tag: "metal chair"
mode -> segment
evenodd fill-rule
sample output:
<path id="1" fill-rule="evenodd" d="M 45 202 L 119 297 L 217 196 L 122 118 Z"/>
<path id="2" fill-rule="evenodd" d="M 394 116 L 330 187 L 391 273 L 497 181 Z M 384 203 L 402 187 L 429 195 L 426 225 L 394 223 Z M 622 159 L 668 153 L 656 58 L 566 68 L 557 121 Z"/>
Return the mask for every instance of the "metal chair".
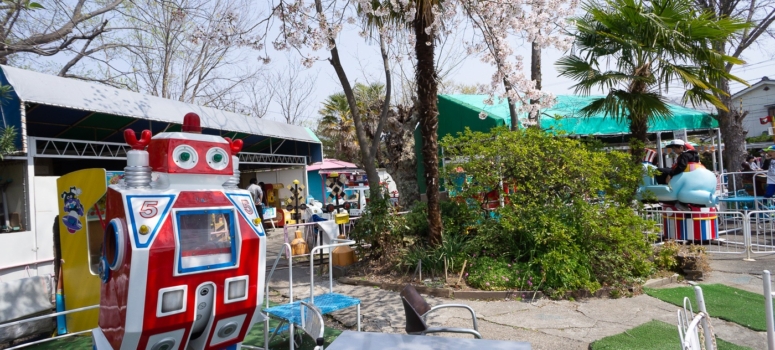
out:
<path id="1" fill-rule="evenodd" d="M 454 333 L 471 334 L 477 339 L 482 339 L 481 335 L 478 331 L 477 319 L 474 311 L 471 307 L 461 304 L 444 304 L 431 307 L 412 285 L 406 285 L 402 292 L 400 293 L 406 317 L 406 329 L 407 334 L 420 335 L 424 335 L 432 333 Z M 432 312 L 444 308 L 463 308 L 468 310 L 471 314 L 473 322 L 473 329 L 440 327 L 429 327 L 426 323 L 425 318 Z"/>
<path id="2" fill-rule="evenodd" d="M 695 286 L 694 288 L 696 300 L 699 307 L 699 312 L 695 315 L 692 309 L 690 301 L 688 297 L 684 297 L 684 308 L 678 310 L 678 329 L 682 350 L 701 350 L 700 330 L 704 339 L 704 344 L 706 349 L 716 349 L 715 339 L 710 322 L 710 317 L 707 312 L 701 287 Z"/>
<path id="3" fill-rule="evenodd" d="M 324 322 L 322 314 L 315 306 L 303 301 L 301 301 L 299 305 L 301 309 L 301 326 L 305 333 L 306 333 L 315 340 L 316 345 L 314 350 L 324 350 Z"/>

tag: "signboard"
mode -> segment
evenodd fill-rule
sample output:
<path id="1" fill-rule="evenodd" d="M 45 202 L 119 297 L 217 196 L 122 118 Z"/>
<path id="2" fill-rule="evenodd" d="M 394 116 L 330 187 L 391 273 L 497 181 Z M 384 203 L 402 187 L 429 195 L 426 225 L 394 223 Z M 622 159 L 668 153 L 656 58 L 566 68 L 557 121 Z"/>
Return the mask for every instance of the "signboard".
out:
<path id="1" fill-rule="evenodd" d="M 273 219 L 277 217 L 276 210 L 278 210 L 274 207 L 265 207 L 263 210 L 263 217 L 265 220 L 269 219 Z"/>
<path id="2" fill-rule="evenodd" d="M 681 129 L 679 130 L 674 130 L 673 133 L 674 135 L 674 139 L 678 139 L 689 142 L 688 141 L 687 129 Z"/>
<path id="3" fill-rule="evenodd" d="M 69 310 L 99 304 L 100 300 L 100 279 L 91 271 L 92 259 L 91 249 L 97 251 L 101 245 L 91 241 L 96 238 L 101 239 L 103 232 L 92 232 L 100 236 L 90 239 L 87 228 L 87 212 L 106 192 L 106 173 L 104 169 L 85 169 L 64 175 L 57 180 L 57 189 L 59 196 L 59 235 L 63 262 L 62 267 L 65 309 Z M 92 329 L 97 326 L 98 310 L 95 309 L 66 315 L 67 328 L 70 333 Z"/>

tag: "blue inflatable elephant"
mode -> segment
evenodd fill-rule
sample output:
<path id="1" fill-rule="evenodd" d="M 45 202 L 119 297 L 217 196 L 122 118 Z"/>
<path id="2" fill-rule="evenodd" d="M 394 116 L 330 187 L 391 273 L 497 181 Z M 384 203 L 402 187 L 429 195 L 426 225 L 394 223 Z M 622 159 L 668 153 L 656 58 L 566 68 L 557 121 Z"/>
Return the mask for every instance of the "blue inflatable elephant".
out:
<path id="1" fill-rule="evenodd" d="M 718 199 L 715 194 L 717 183 L 716 176 L 699 163 L 690 163 L 687 170 L 673 177 L 670 181 L 668 185 L 657 184 L 653 176 L 649 176 L 649 172 L 653 173 L 657 170 L 653 164 L 643 163 L 644 176 L 641 185 L 638 190 L 636 196 L 641 201 L 646 193 L 650 192 L 654 194 L 659 202 L 679 202 L 704 206 L 714 206 L 718 203 Z"/>

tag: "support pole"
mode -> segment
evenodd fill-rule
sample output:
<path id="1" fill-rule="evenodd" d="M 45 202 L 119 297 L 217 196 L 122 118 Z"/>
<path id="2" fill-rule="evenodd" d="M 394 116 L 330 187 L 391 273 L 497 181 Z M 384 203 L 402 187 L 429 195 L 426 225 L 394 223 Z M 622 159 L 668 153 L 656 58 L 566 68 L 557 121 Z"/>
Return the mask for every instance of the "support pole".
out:
<path id="1" fill-rule="evenodd" d="M 723 153 L 722 144 L 722 138 L 720 129 L 716 129 L 717 131 L 718 153 L 719 151 L 719 173 L 723 173 L 724 171 Z"/>
<path id="2" fill-rule="evenodd" d="M 713 343 L 714 343 L 713 335 L 710 329 L 709 322 L 709 315 L 706 309 L 701 287 L 695 286 L 694 288 L 695 292 L 695 296 L 699 307 L 701 312 L 703 312 L 705 315 L 702 320 L 702 326 L 705 338 L 705 343 L 706 349 L 714 349 Z"/>
<path id="3" fill-rule="evenodd" d="M 767 333 L 767 338 L 768 350 L 775 350 L 775 327 L 773 317 L 773 306 L 771 290 L 771 276 L 770 271 L 764 269 L 763 274 L 763 287 L 765 302 L 765 309 Z"/>
<path id="4" fill-rule="evenodd" d="M 659 167 L 664 167 L 663 151 L 662 150 L 661 132 L 657 132 L 656 134 L 657 140 L 656 138 L 657 146 L 657 153 L 659 161 L 658 163 Z"/>

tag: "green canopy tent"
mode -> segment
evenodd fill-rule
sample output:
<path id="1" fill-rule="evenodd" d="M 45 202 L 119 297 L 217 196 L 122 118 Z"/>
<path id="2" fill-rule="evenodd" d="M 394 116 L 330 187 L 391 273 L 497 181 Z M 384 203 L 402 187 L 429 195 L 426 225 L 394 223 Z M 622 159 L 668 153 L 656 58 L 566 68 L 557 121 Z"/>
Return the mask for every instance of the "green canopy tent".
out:
<path id="1" fill-rule="evenodd" d="M 486 95 L 438 95 L 439 118 L 438 131 L 439 138 L 449 135 L 456 135 L 467 127 L 474 131 L 488 132 L 494 127 L 511 125 L 507 101 L 495 98 L 491 105 L 484 102 L 490 97 Z M 550 132 L 581 136 L 612 136 L 629 134 L 629 127 L 627 121 L 618 121 L 601 114 L 583 118 L 580 110 L 593 100 L 602 96 L 585 96 L 564 95 L 557 96 L 555 105 L 541 110 L 540 123 L 541 128 Z M 649 121 L 649 133 L 668 132 L 684 129 L 688 131 L 709 130 L 719 127 L 717 121 L 708 113 L 676 105 L 670 104 L 669 107 L 673 114 L 671 118 Z M 417 159 L 417 171 L 420 193 L 425 193 L 425 171 L 422 161 L 422 141 L 419 129 L 414 129 L 415 151 Z M 527 120 L 527 113 L 520 113 L 519 121 Z M 522 122 L 518 127 L 523 128 Z"/>

